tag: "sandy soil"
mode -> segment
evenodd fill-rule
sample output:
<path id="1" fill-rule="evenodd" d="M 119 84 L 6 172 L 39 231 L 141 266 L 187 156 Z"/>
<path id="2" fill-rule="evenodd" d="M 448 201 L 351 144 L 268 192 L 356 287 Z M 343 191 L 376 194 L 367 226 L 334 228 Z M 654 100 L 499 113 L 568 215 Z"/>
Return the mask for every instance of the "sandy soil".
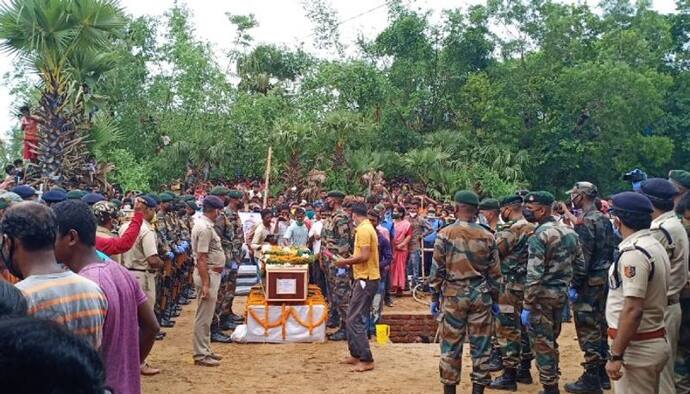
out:
<path id="1" fill-rule="evenodd" d="M 353 373 L 338 362 L 347 355 L 346 342 L 327 342 L 323 344 L 213 344 L 214 350 L 225 358 L 220 367 L 212 368 L 194 366 L 191 355 L 192 327 L 195 307 L 194 303 L 185 307 L 174 328 L 167 330 L 167 338 L 156 343 L 148 362 L 164 371 L 159 376 L 142 378 L 143 393 L 347 393 L 432 393 L 443 392 L 438 377 L 439 348 L 437 344 L 391 344 L 383 346 L 372 343 L 372 350 L 377 363 L 375 371 L 362 374 Z M 582 356 L 576 341 L 573 323 L 565 323 L 560 339 L 562 376 L 561 385 L 574 380 L 580 375 Z M 466 345 L 463 360 L 463 374 L 458 393 L 465 393 L 471 390 L 470 374 L 471 362 Z M 418 308 L 410 298 L 395 299 L 395 306 L 387 312 L 409 311 Z M 519 385 L 519 393 L 537 393 L 540 388 L 539 384 Z M 243 296 L 236 301 L 235 311 L 242 311 L 244 300 Z M 536 381 L 538 375 L 534 366 L 531 372 Z"/>

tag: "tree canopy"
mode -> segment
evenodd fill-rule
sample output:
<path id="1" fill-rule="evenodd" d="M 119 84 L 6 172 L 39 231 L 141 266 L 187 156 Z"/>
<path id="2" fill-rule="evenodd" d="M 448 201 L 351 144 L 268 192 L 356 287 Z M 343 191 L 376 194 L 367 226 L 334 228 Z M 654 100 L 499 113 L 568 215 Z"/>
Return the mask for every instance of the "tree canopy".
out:
<path id="1" fill-rule="evenodd" d="M 580 179 L 595 182 L 606 194 L 625 189 L 621 174 L 637 166 L 652 175 L 664 176 L 670 168 L 690 168 L 690 5 L 679 0 L 677 14 L 661 15 L 644 2 L 603 0 L 600 13 L 585 5 L 543 0 L 489 0 L 486 5 L 444 10 L 442 21 L 434 23 L 427 13 L 390 1 L 388 25 L 372 40 L 359 39 L 356 56 L 345 57 L 337 30 L 337 18 L 326 1 L 308 2 L 304 10 L 320 29 L 313 39 L 340 55 L 323 58 L 303 49 L 253 43 L 252 29 L 262 22 L 251 15 L 227 15 L 237 32 L 226 58 L 217 59 L 209 43 L 197 38 L 187 8 L 178 4 L 161 19 L 129 18 L 121 33 L 109 38 L 109 68 L 93 80 L 87 75 L 73 75 L 103 99 L 96 110 L 105 114 L 117 134 L 92 132 L 90 148 L 98 160 L 115 164 L 114 180 L 126 189 L 147 189 L 181 178 L 189 168 L 213 178 L 262 177 L 268 148 L 273 146 L 275 187 L 304 186 L 306 175 L 312 168 L 327 172 L 326 186 L 357 193 L 366 190 L 361 176 L 380 169 L 388 178 L 406 178 L 421 184 L 430 195 L 443 199 L 459 188 L 472 188 L 485 195 L 499 196 L 523 188 L 541 188 L 560 193 Z M 29 91 L 33 85 L 20 82 L 25 73 L 16 73 L 13 84 Z M 18 45 L 6 35 L 5 47 Z M 102 37 L 93 35 L 101 46 Z"/>

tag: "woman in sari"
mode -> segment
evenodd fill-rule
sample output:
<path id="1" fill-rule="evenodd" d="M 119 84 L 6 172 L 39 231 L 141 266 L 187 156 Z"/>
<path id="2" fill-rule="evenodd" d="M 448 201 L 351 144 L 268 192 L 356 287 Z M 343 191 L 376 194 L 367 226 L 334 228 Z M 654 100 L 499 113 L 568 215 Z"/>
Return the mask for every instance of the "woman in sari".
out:
<path id="1" fill-rule="evenodd" d="M 393 212 L 394 226 L 393 255 L 393 261 L 391 267 L 391 290 L 400 296 L 405 287 L 407 277 L 406 272 L 407 262 L 409 254 L 408 246 L 412 236 L 412 227 L 410 223 L 405 217 L 405 209 L 401 207 L 396 207 Z"/>

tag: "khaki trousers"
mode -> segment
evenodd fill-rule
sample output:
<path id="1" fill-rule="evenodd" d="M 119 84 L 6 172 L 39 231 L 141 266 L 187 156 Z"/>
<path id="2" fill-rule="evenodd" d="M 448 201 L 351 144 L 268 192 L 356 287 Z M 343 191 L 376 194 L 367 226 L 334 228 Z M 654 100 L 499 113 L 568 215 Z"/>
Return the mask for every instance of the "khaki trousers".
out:
<path id="1" fill-rule="evenodd" d="M 143 291 L 147 297 L 147 302 L 151 308 L 155 308 L 154 307 L 156 300 L 156 273 L 152 273 L 139 271 L 134 271 L 130 270 L 129 272 L 135 277 Z"/>
<path id="2" fill-rule="evenodd" d="M 674 366 L 676 358 L 680 329 L 682 312 L 679 302 L 668 306 L 665 311 L 664 320 L 668 342 L 671 348 L 671 356 L 667 362 L 661 374 L 659 387 L 660 393 L 676 393 L 674 370 Z"/>
<path id="3" fill-rule="evenodd" d="M 198 302 L 195 317 L 193 339 L 194 360 L 200 360 L 212 354 L 210 336 L 210 329 L 213 318 L 221 280 L 221 274 L 213 271 L 209 270 L 209 276 L 210 280 L 208 296 L 205 300 L 201 300 L 201 290 L 202 284 L 197 268 L 194 269 L 193 278 L 196 289 Z"/>
<path id="4" fill-rule="evenodd" d="M 659 385 L 660 375 L 666 364 L 669 359 L 671 350 L 668 342 L 665 337 L 656 339 L 643 341 L 632 341 L 625 351 L 624 358 L 624 364 L 622 370 L 622 377 L 617 381 L 611 381 L 615 394 L 665 394 L 674 393 L 675 391 L 667 392 L 659 391 Z"/>

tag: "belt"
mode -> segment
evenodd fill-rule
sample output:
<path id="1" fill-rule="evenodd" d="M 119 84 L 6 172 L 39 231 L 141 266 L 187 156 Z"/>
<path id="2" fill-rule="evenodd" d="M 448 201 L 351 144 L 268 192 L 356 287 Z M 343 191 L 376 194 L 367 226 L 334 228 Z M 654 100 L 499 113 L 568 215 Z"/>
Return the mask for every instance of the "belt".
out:
<path id="1" fill-rule="evenodd" d="M 632 337 L 631 341 L 642 341 L 655 339 L 660 338 L 664 338 L 666 334 L 665 327 L 657 330 L 649 332 L 641 333 L 637 333 Z M 608 334 L 611 339 L 615 339 L 617 335 L 618 330 L 614 328 L 608 328 Z"/>
<path id="2" fill-rule="evenodd" d="M 149 273 L 155 273 L 158 271 L 154 270 L 139 269 L 133 268 L 126 268 L 130 271 L 142 272 Z"/>
<path id="3" fill-rule="evenodd" d="M 676 295 L 668 296 L 667 299 L 667 305 L 672 305 L 676 304 L 680 302 L 680 294 L 674 294 Z"/>
<path id="4" fill-rule="evenodd" d="M 210 270 L 214 272 L 222 274 L 224 269 L 224 267 L 209 267 L 209 271 Z"/>

